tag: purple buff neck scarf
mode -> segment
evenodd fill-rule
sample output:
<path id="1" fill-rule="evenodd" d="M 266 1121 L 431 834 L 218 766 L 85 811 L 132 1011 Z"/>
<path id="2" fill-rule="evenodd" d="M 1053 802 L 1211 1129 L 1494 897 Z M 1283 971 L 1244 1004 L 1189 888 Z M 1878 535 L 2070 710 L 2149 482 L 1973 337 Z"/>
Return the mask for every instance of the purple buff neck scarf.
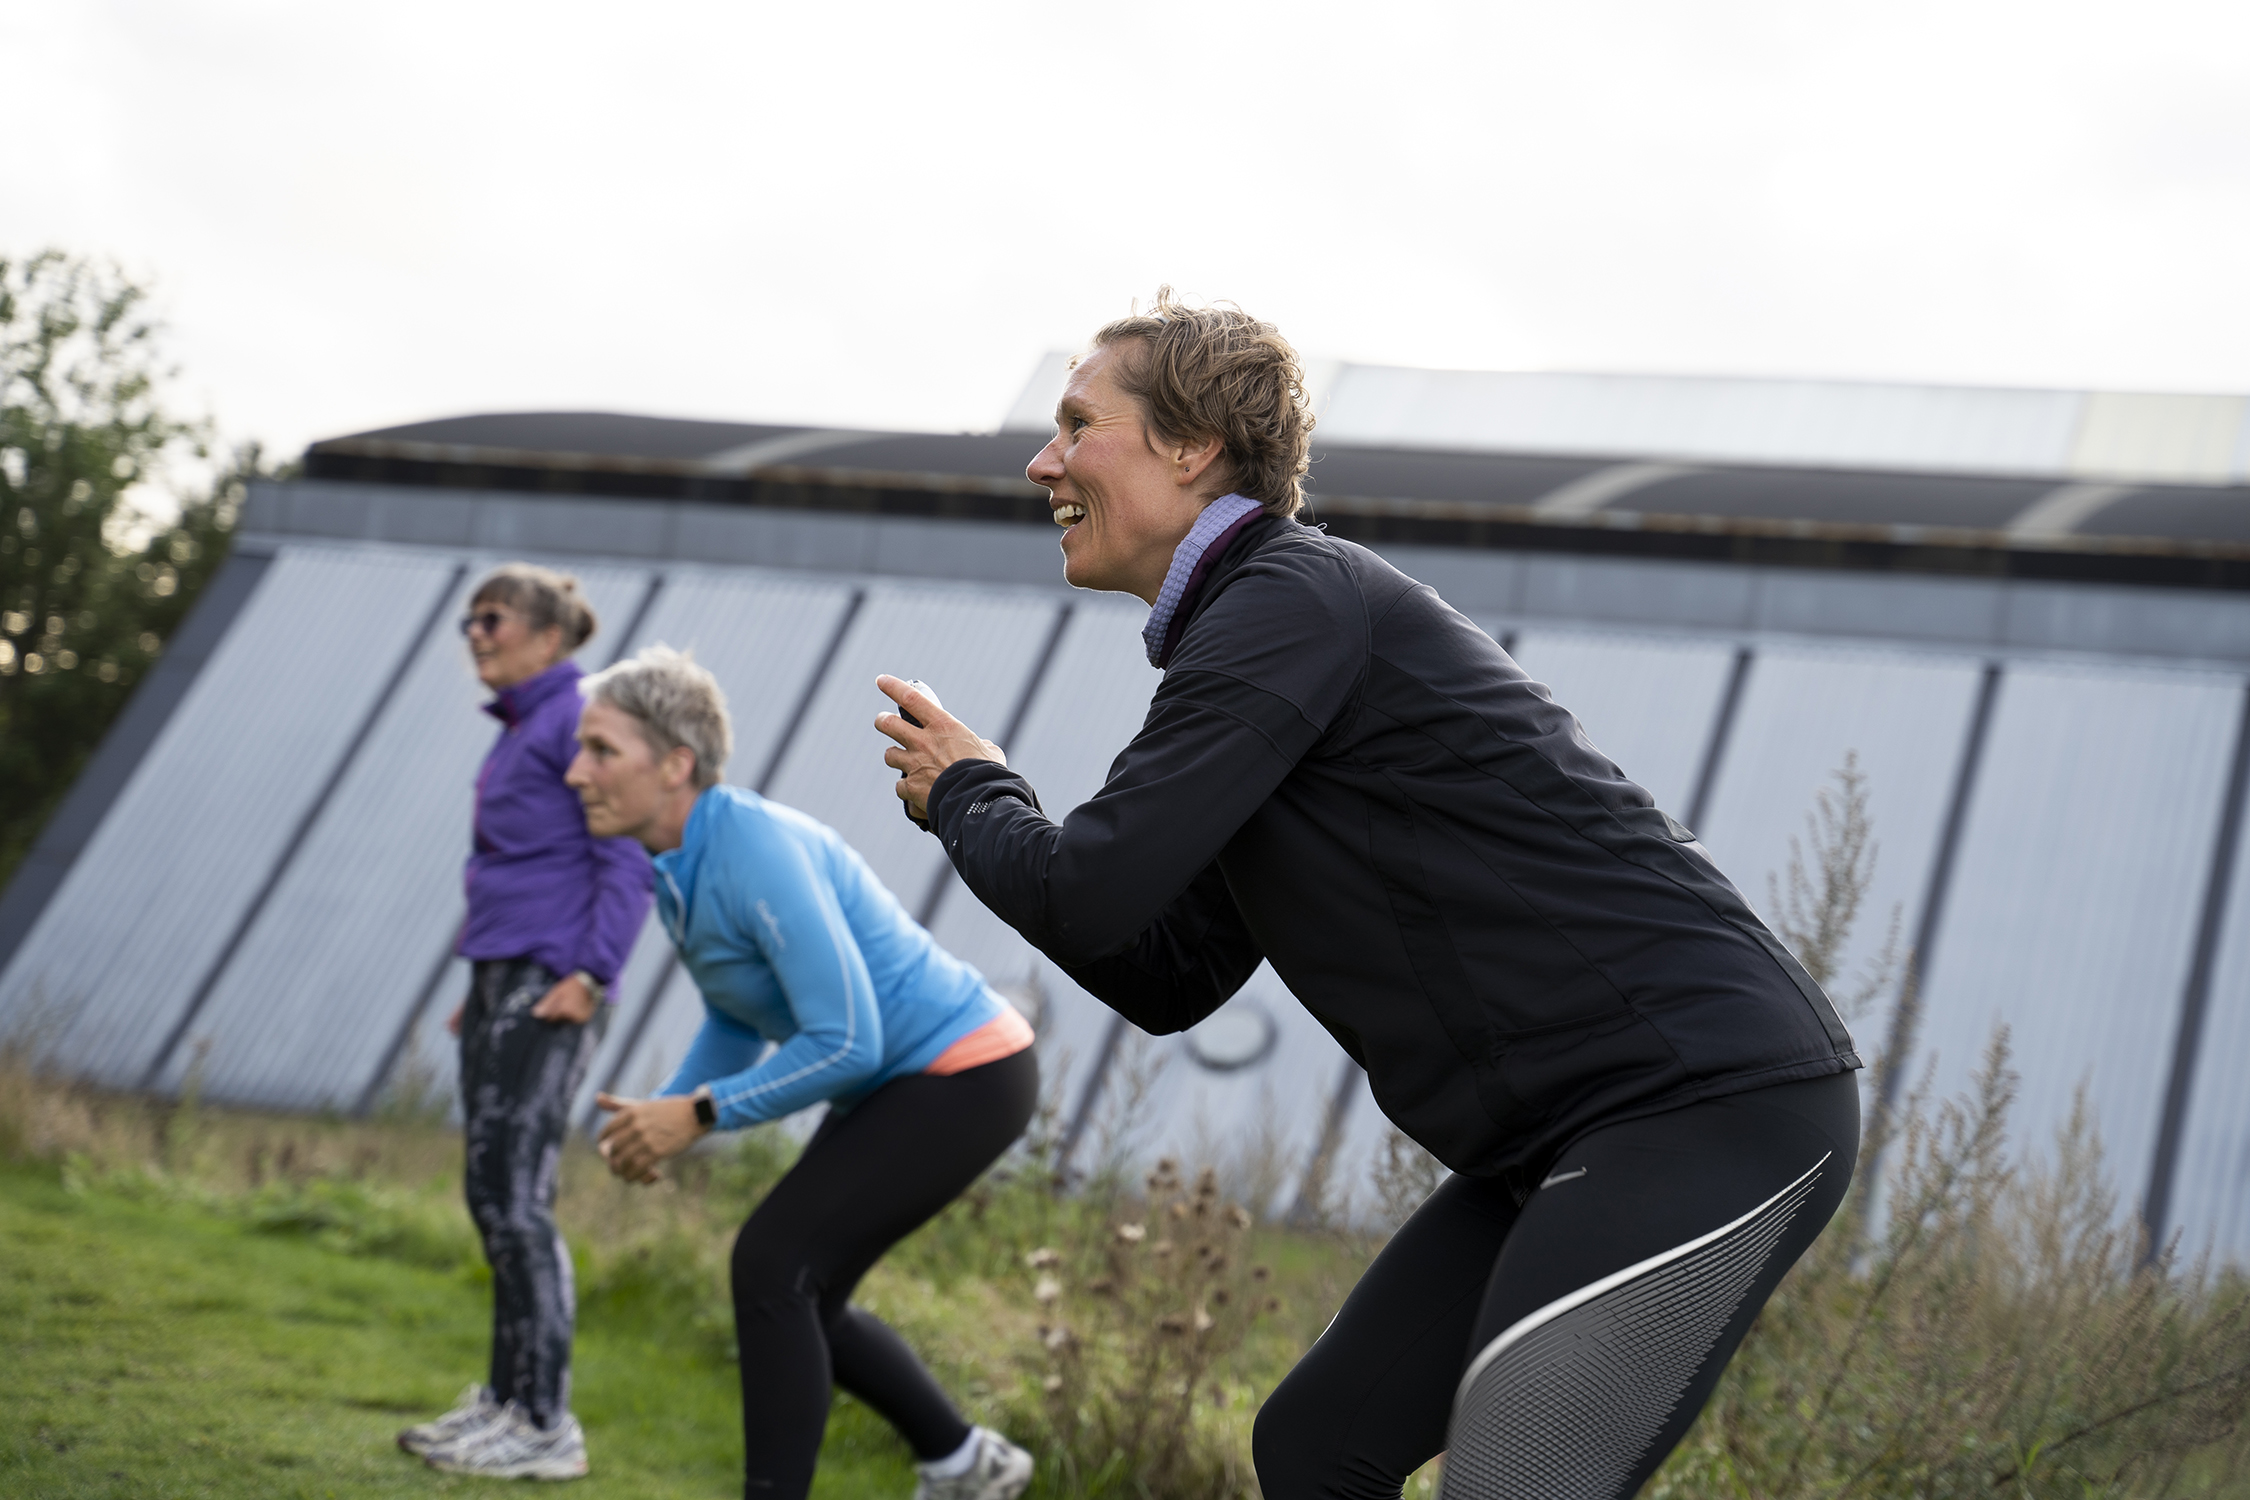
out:
<path id="1" fill-rule="evenodd" d="M 1161 667 L 1168 661 L 1172 623 L 1206 555 L 1215 543 L 1262 510 L 1262 503 L 1237 494 L 1228 494 L 1208 503 L 1176 550 L 1142 635 L 1150 664 Z"/>

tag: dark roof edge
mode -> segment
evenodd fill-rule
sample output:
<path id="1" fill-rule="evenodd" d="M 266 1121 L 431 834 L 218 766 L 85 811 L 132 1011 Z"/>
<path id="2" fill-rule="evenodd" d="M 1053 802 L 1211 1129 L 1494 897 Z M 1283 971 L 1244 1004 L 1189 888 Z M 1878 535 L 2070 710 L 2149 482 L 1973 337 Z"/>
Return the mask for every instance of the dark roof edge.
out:
<path id="1" fill-rule="evenodd" d="M 1971 528 L 1613 511 L 1566 517 L 1492 502 L 1335 495 L 1314 497 L 1310 516 L 1333 534 L 1359 541 L 1462 548 L 1718 561 L 1798 568 L 2132 584 L 2154 587 L 2250 591 L 2250 546 L 2237 543 L 2071 534 L 2028 536 Z M 1052 525 L 1047 493 L 1026 481 L 948 473 L 905 473 L 783 464 L 728 474 L 694 462 L 613 459 L 575 465 L 498 460 L 557 457 L 477 449 L 452 458 L 372 451 L 346 439 L 307 450 L 305 478 L 337 482 L 612 499 L 676 500 L 853 515 L 914 516 Z M 440 445 L 366 445 L 374 448 L 435 448 Z"/>

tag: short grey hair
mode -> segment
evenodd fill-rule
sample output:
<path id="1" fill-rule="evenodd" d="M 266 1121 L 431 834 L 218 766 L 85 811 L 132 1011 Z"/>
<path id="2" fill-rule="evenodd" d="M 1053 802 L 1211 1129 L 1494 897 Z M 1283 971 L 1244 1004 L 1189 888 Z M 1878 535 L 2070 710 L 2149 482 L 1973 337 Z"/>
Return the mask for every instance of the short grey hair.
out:
<path id="1" fill-rule="evenodd" d="M 724 693 L 713 674 L 685 653 L 660 642 L 583 679 L 580 690 L 587 703 L 600 702 L 632 718 L 659 759 L 682 745 L 695 756 L 694 785 L 704 789 L 718 783 L 732 750 L 732 731 Z"/>

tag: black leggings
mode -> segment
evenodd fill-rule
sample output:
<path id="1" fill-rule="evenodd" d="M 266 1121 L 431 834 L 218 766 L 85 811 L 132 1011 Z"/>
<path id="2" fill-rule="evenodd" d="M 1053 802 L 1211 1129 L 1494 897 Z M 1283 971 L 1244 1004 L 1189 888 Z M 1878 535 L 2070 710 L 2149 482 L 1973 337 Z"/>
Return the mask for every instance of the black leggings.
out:
<path id="1" fill-rule="evenodd" d="M 1499 1183 L 1456 1176 L 1446 1181 L 1383 1249 L 1330 1326 L 1262 1408 L 1253 1434 L 1257 1475 L 1266 1500 L 1348 1497 L 1397 1500 L 1406 1477 L 1444 1450 L 1443 1500 L 1622 1500 L 1634 1493 L 1686 1433 L 1761 1306 L 1840 1205 L 1857 1159 L 1858 1085 L 1848 1073 L 1723 1097 L 1591 1131 L 1566 1148 L 1521 1208 Z"/>
<path id="2" fill-rule="evenodd" d="M 969 1426 L 897 1332 L 847 1302 L 858 1282 L 887 1250 L 954 1200 L 1019 1137 L 1036 1107 L 1039 1071 L 1029 1049 L 997 1061 L 948 1076 L 908 1075 L 885 1084 L 845 1113 L 831 1110 L 798 1161 L 755 1210 L 737 1238 L 732 1257 L 732 1284 L 740 1359 L 748 1500 L 796 1500 L 809 1492 L 834 1384 L 843 1387 L 891 1421 L 922 1461 L 945 1457 L 967 1440 Z"/>
<path id="3" fill-rule="evenodd" d="M 538 1020 L 529 1013 L 559 977 L 535 960 L 476 961 L 460 1028 L 460 1084 L 465 1122 L 465 1195 L 492 1270 L 494 1311 L 489 1383 L 498 1401 L 517 1400 L 543 1428 L 568 1413 L 575 1306 L 571 1259 L 552 1218 L 570 1106 L 608 1021 L 606 1006 L 587 1024 Z"/>

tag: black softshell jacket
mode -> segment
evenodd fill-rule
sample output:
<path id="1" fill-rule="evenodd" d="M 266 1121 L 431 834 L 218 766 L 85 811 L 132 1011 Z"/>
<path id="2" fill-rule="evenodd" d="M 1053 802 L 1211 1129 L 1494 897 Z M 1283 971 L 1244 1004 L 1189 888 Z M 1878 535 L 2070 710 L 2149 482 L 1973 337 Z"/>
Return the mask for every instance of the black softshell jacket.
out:
<path id="1" fill-rule="evenodd" d="M 1827 998 L 1682 827 L 1588 741 L 1578 724 L 1481 629 L 1370 551 L 1291 521 L 1260 517 L 1229 543 L 1197 597 L 1144 724 L 1092 800 L 1052 822 L 1023 778 L 992 761 L 958 761 L 935 782 L 929 823 L 974 894 L 1090 992 L 1152 1034 L 1184 1030 L 1224 1003 L 1264 960 L 1367 1072 L 1376 1101 L 1402 1130 L 1459 1173 L 1521 1180 L 1590 1126 L 1722 1094 L 1858 1068 L 1850 1037 Z"/>

